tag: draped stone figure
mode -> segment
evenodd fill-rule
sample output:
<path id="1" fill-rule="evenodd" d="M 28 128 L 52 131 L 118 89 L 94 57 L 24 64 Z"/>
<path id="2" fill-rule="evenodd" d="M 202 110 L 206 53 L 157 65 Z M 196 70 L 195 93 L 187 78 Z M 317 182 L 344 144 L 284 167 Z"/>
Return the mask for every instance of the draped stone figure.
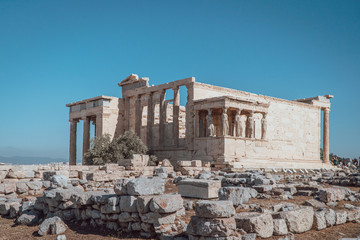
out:
<path id="1" fill-rule="evenodd" d="M 212 137 L 216 135 L 216 130 L 214 125 L 212 121 L 212 115 L 211 110 L 208 110 L 208 115 L 206 116 L 207 130 L 207 136 L 208 136 Z"/>
<path id="2" fill-rule="evenodd" d="M 223 136 L 227 136 L 229 131 L 229 125 L 227 112 L 226 108 L 224 108 L 222 116 L 222 130 Z"/>
<path id="3" fill-rule="evenodd" d="M 246 122 L 247 120 L 245 115 L 241 116 L 243 117 L 240 117 L 241 122 L 240 123 L 241 130 L 240 134 L 240 138 L 241 137 L 245 138 L 246 136 L 245 137 L 246 131 Z"/>
<path id="4" fill-rule="evenodd" d="M 261 119 L 262 125 L 262 137 L 260 138 L 265 139 L 266 139 L 267 131 L 267 121 L 266 116 L 267 118 L 267 113 L 264 113 L 263 116 L 262 121 Z"/>
<path id="5" fill-rule="evenodd" d="M 253 112 L 251 112 L 249 117 L 248 118 L 248 125 L 247 123 L 248 127 L 247 131 L 248 133 L 248 138 L 253 138 L 254 136 L 254 129 L 255 123 L 254 119 L 255 121 L 253 114 Z"/>
<path id="6" fill-rule="evenodd" d="M 235 136 L 237 137 L 241 137 L 241 116 L 240 114 L 241 110 L 240 110 L 238 111 L 237 112 L 235 118 Z"/>

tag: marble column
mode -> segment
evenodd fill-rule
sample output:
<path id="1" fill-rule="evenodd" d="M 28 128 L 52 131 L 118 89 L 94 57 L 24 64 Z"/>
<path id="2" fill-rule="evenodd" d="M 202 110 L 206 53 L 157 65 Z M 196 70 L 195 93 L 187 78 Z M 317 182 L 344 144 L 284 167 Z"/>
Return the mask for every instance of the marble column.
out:
<path id="1" fill-rule="evenodd" d="M 262 132 L 261 139 L 265 140 L 267 137 L 267 113 L 263 113 L 263 117 L 261 121 L 262 125 Z"/>
<path id="2" fill-rule="evenodd" d="M 166 108 L 165 99 L 166 89 L 163 89 L 160 94 L 160 107 L 159 105 L 160 111 L 159 128 L 159 146 L 161 146 L 161 147 L 165 145 L 165 132 L 166 114 Z"/>
<path id="3" fill-rule="evenodd" d="M 141 133 L 142 117 L 142 110 L 141 95 L 137 95 L 135 105 L 135 132 L 137 135 L 137 136 L 141 137 Z"/>
<path id="4" fill-rule="evenodd" d="M 180 108 L 180 99 L 179 86 L 175 86 L 177 87 L 173 88 L 174 93 L 173 106 L 173 142 L 174 146 L 179 146 L 179 126 Z"/>
<path id="5" fill-rule="evenodd" d="M 187 94 L 186 113 L 186 133 L 185 131 L 186 137 L 186 144 L 187 148 L 191 151 L 194 150 L 194 138 L 196 133 L 195 130 L 196 121 L 195 120 L 195 114 L 193 101 L 194 97 L 194 84 L 192 83 L 190 84 L 185 85 L 187 89 Z"/>
<path id="6" fill-rule="evenodd" d="M 97 114 L 96 115 L 95 132 L 95 137 L 101 137 L 103 134 L 103 114 L 101 113 Z"/>
<path id="7" fill-rule="evenodd" d="M 87 151 L 89 150 L 90 146 L 90 118 L 88 117 L 84 117 L 83 120 L 83 156 L 82 163 L 85 164 L 85 160 L 84 156 Z"/>
<path id="8" fill-rule="evenodd" d="M 125 97 L 124 100 L 124 110 L 125 114 L 123 115 L 125 115 L 124 124 L 124 132 L 130 130 L 130 97 Z"/>
<path id="9" fill-rule="evenodd" d="M 70 138 L 69 155 L 69 165 L 76 165 L 76 147 L 77 129 L 77 122 L 79 121 L 71 119 L 73 120 L 70 120 Z"/>
<path id="10" fill-rule="evenodd" d="M 195 137 L 198 137 L 196 138 L 200 137 L 200 111 L 196 110 L 195 113 L 195 127 L 194 125 L 195 133 Z"/>
<path id="11" fill-rule="evenodd" d="M 147 114 L 147 145 L 150 149 L 153 145 L 152 142 L 153 134 L 154 116 L 154 111 L 153 98 L 153 94 L 151 91 L 149 94 L 148 92 L 148 97 Z"/>
<path id="12" fill-rule="evenodd" d="M 329 108 L 325 108 L 324 110 L 323 108 L 323 163 L 330 163 L 329 158 L 329 114 L 330 110 Z"/>

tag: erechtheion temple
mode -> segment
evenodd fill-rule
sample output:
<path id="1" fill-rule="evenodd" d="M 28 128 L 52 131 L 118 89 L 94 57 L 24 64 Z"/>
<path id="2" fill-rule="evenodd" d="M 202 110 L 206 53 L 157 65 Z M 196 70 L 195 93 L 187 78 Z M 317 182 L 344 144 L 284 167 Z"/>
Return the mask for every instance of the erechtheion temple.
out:
<path id="1" fill-rule="evenodd" d="M 287 100 L 250 93 L 196 82 L 194 77 L 179 80 L 154 86 L 149 86 L 149 78 L 140 78 L 134 73 L 118 84 L 122 89 L 122 98 L 104 96 L 100 96 L 68 104 L 70 125 L 70 154 L 69 159 L 70 165 L 76 165 L 76 145 L 77 123 L 83 120 L 83 152 L 88 151 L 90 144 L 90 123 L 95 124 L 95 137 L 107 133 L 113 136 L 118 136 L 129 130 L 133 130 L 159 158 L 168 158 L 172 162 L 183 160 L 199 160 L 211 162 L 214 167 L 230 166 L 234 168 L 275 167 L 285 167 L 304 168 L 329 166 L 329 123 L 330 101 L 331 95 L 320 96 L 296 100 Z M 182 86 L 186 87 L 187 93 L 185 106 L 181 106 L 179 90 Z M 323 143 L 323 161 L 320 157 L 321 139 Z M 172 99 L 166 98 L 167 93 Z M 324 129 L 321 137 L 321 128 Z"/>

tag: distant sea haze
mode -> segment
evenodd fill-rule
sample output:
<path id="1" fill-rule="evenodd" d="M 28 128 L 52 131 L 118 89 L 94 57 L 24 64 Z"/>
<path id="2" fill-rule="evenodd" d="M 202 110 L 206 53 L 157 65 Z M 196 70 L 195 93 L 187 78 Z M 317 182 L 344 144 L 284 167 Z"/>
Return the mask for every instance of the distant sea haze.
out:
<path id="1" fill-rule="evenodd" d="M 68 162 L 68 159 L 61 158 L 57 158 L 39 157 L 34 157 L 18 156 L 8 157 L 0 156 L 0 163 L 11 164 L 23 165 L 42 164 L 46 164 L 54 162 Z"/>

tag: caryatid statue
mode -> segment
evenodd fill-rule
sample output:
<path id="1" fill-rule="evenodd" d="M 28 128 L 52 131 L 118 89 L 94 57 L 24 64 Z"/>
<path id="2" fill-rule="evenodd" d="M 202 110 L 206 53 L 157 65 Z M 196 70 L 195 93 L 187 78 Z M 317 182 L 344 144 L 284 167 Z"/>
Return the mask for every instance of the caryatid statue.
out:
<path id="1" fill-rule="evenodd" d="M 254 118 L 254 113 L 255 112 L 251 111 L 249 116 L 248 119 L 248 127 L 247 131 L 248 133 L 248 138 L 253 138 L 254 136 L 254 127 L 255 123 Z"/>
<path id="2" fill-rule="evenodd" d="M 261 119 L 262 125 L 262 134 L 261 138 L 264 139 L 266 139 L 267 131 L 267 120 L 266 116 L 267 118 L 267 113 L 264 113 L 263 116 L 262 121 Z"/>
<path id="3" fill-rule="evenodd" d="M 223 108 L 222 119 L 222 130 L 223 136 L 227 136 L 229 132 L 229 125 L 227 112 L 227 108 Z"/>
<path id="4" fill-rule="evenodd" d="M 241 129 L 242 131 L 241 127 L 242 129 L 241 122 L 241 117 L 240 112 L 241 114 L 241 109 L 239 110 L 237 110 L 235 118 L 235 136 L 237 137 L 241 137 Z"/>
<path id="5" fill-rule="evenodd" d="M 211 136 L 212 137 L 216 135 L 216 130 L 212 120 L 212 114 L 211 109 L 208 109 L 208 113 L 206 117 L 207 129 L 207 136 Z"/>

